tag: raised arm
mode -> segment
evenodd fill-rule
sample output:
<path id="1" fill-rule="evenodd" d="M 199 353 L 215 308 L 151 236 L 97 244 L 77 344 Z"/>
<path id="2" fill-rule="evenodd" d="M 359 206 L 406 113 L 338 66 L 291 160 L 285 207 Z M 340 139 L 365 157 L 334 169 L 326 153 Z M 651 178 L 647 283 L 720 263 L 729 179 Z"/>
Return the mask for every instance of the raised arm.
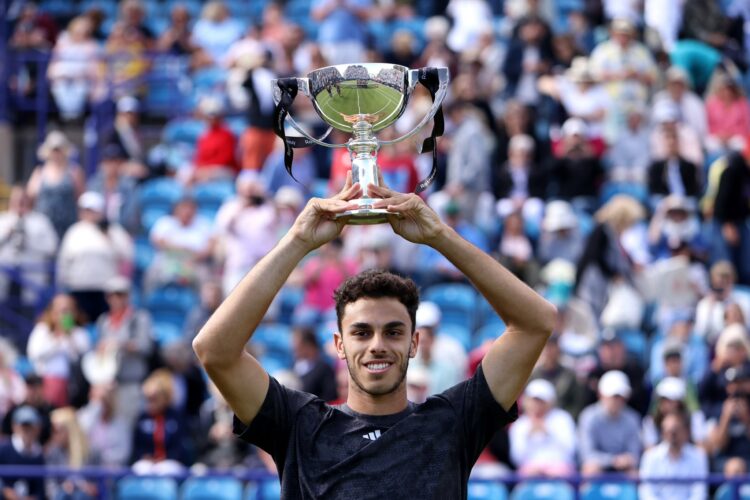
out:
<path id="1" fill-rule="evenodd" d="M 436 249 L 453 263 L 474 285 L 508 326 L 506 332 L 496 340 L 482 362 L 482 367 L 493 396 L 505 410 L 511 407 L 523 390 L 534 366 L 555 325 L 556 317 L 556 308 L 540 296 L 489 255 L 468 242 L 440 220 L 436 213 L 415 194 L 400 194 L 383 187 L 369 186 L 376 195 L 383 198 L 376 203 L 375 207 L 386 207 L 395 214 L 389 219 L 395 232 L 409 241 L 426 244 Z"/>
<path id="2" fill-rule="evenodd" d="M 352 185 L 350 176 L 342 192 L 330 199 L 311 199 L 289 231 L 273 249 L 249 272 L 212 315 L 193 341 L 193 347 L 201 364 L 239 419 L 248 425 L 257 414 L 265 398 L 269 382 L 268 376 L 257 360 L 246 351 L 245 347 L 252 334 L 263 318 L 270 304 L 292 271 L 307 253 L 338 236 L 346 221 L 342 219 L 333 220 L 331 216 L 357 207 L 347 201 L 362 194 L 358 184 Z"/>

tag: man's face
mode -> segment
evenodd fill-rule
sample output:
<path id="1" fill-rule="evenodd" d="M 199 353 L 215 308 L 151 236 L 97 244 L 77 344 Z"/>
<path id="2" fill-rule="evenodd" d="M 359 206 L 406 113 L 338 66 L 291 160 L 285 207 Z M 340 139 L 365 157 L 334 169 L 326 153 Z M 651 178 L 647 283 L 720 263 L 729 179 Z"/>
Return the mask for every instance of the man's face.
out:
<path id="1" fill-rule="evenodd" d="M 334 340 L 339 358 L 346 360 L 351 380 L 350 391 L 358 391 L 373 396 L 384 396 L 404 388 L 404 382 L 409 360 L 417 351 L 419 332 L 412 333 L 412 322 L 404 305 L 394 298 L 363 298 L 346 305 L 341 323 L 343 331 L 335 333 Z"/>
<path id="2" fill-rule="evenodd" d="M 38 441 L 38 438 L 40 433 L 40 429 L 39 425 L 23 423 L 19 423 L 17 424 L 13 424 L 12 429 L 14 434 L 20 437 L 23 442 L 25 446 L 29 447 Z"/>
<path id="3" fill-rule="evenodd" d="M 688 438 L 687 431 L 683 422 L 675 415 L 669 415 L 662 421 L 662 435 L 664 442 L 668 443 L 671 447 L 679 449 L 686 443 Z"/>
<path id="4" fill-rule="evenodd" d="M 620 414 L 625 406 L 626 400 L 623 396 L 619 395 L 615 395 L 613 396 L 601 396 L 600 400 L 607 414 L 614 416 L 616 416 Z"/>

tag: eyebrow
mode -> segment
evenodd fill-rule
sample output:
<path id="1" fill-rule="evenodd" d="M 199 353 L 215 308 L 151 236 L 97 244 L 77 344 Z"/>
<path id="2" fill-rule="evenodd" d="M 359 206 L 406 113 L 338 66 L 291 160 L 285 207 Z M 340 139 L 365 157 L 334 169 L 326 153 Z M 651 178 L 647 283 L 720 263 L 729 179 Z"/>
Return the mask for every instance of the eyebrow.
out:
<path id="1" fill-rule="evenodd" d="M 398 320 L 389 322 L 384 325 L 384 329 L 388 329 L 400 327 L 404 327 L 407 325 L 403 322 Z M 365 322 L 358 322 L 350 325 L 349 329 L 365 328 L 366 329 L 372 328 L 372 324 Z"/>

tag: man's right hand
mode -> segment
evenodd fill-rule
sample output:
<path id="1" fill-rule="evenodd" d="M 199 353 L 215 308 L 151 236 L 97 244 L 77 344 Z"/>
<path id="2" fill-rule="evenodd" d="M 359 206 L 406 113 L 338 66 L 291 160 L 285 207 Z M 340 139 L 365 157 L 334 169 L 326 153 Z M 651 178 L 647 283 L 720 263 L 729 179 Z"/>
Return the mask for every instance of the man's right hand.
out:
<path id="1" fill-rule="evenodd" d="M 309 252 L 336 238 L 341 232 L 347 221 L 347 217 L 334 218 L 335 215 L 358 208 L 356 204 L 349 202 L 361 196 L 362 190 L 359 183 L 352 184 L 351 172 L 349 172 L 344 186 L 338 194 L 328 199 L 311 198 L 296 220 L 290 231 L 292 235 L 308 247 Z"/>

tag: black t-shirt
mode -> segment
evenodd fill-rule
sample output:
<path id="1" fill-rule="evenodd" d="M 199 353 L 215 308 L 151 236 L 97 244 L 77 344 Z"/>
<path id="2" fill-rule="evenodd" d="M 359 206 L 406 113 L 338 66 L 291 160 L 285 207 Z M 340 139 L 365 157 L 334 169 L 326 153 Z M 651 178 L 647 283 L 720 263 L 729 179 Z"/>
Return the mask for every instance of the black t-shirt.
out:
<path id="1" fill-rule="evenodd" d="M 421 498 L 459 499 L 467 497 L 467 481 L 473 465 L 495 432 L 518 417 L 516 404 L 507 412 L 494 400 L 480 366 L 472 378 L 430 398 L 423 404 L 411 404 L 397 415 L 371 416 L 356 413 L 345 405 L 333 407 L 312 395 L 286 388 L 271 377 L 268 393 L 258 414 L 248 427 L 235 418 L 235 432 L 244 440 L 257 446 L 271 454 L 279 470 L 282 495 L 284 499 L 343 498 Z"/>

